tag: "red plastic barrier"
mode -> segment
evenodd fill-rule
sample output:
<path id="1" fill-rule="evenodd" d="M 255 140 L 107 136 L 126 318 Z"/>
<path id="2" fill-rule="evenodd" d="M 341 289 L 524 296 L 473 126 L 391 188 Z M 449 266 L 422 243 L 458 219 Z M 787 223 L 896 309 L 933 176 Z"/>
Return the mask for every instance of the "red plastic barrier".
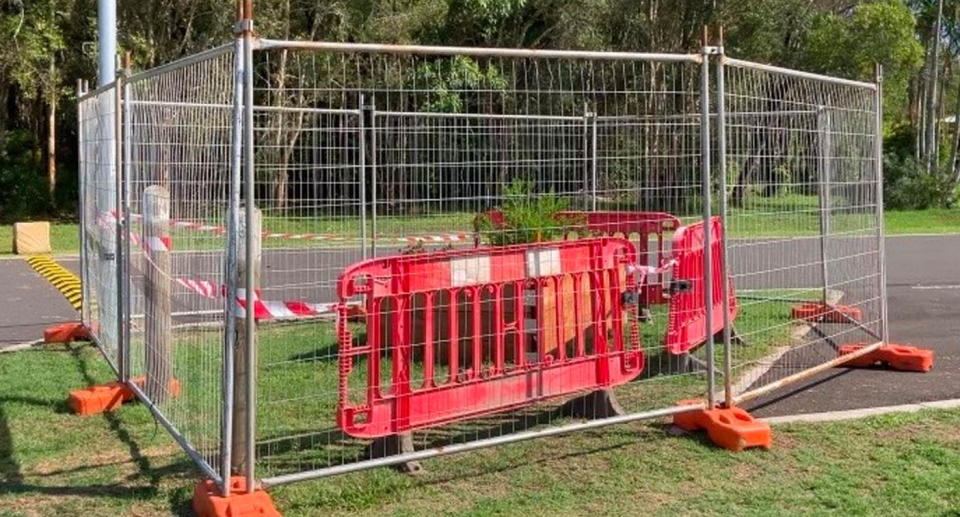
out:
<path id="1" fill-rule="evenodd" d="M 536 401 L 622 384 L 636 378 L 643 369 L 644 357 L 635 320 L 624 335 L 624 294 L 636 291 L 635 278 L 626 266 L 636 261 L 635 247 L 625 239 L 603 237 L 537 244 L 463 249 L 370 259 L 348 267 L 338 281 L 339 309 L 338 327 L 340 372 L 337 423 L 348 435 L 370 439 L 526 405 Z M 362 296 L 366 310 L 366 343 L 358 342 L 346 322 L 349 299 Z"/>
<path id="2" fill-rule="evenodd" d="M 702 221 L 682 228 L 675 232 L 672 243 L 672 252 L 675 263 L 672 273 L 672 280 L 676 286 L 681 282 L 686 282 L 688 289 L 676 290 L 671 296 L 669 302 L 669 318 L 665 344 L 668 351 L 672 354 L 678 355 L 686 353 L 708 339 L 705 318 L 706 307 L 703 284 L 704 274 L 704 252 L 705 234 Z M 711 229 L 712 295 L 713 311 L 711 336 L 723 330 L 722 288 L 724 280 L 729 282 L 729 318 L 732 323 L 737 313 L 737 304 L 732 279 L 730 279 L 722 262 L 721 254 L 723 245 L 723 229 L 719 218 L 712 218 L 710 223 Z"/>

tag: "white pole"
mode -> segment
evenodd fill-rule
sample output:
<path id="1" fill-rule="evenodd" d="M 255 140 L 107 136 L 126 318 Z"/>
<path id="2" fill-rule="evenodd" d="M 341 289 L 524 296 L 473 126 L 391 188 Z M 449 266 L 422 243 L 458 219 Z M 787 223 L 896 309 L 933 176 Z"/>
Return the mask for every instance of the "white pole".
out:
<path id="1" fill-rule="evenodd" d="M 113 81 L 116 75 L 117 35 L 116 0 L 98 0 L 98 44 L 99 52 L 98 85 L 102 86 Z"/>

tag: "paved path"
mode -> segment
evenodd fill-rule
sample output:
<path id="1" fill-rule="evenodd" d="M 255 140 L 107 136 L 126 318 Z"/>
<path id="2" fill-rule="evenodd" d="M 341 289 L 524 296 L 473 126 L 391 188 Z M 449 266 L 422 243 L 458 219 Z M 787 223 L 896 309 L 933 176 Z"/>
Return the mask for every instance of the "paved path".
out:
<path id="1" fill-rule="evenodd" d="M 935 367 L 927 374 L 845 368 L 836 368 L 811 379 L 746 404 L 757 416 L 767 416 L 830 411 L 912 403 L 960 397 L 960 235 L 943 236 L 908 236 L 887 238 L 888 307 L 892 342 L 912 343 L 935 350 Z"/>
<path id="2" fill-rule="evenodd" d="M 54 324 L 78 320 L 78 314 L 64 297 L 51 285 L 31 268 L 25 260 L 17 259 L 0 260 L 0 324 L 0 347 L 36 340 L 42 338 L 43 329 Z M 70 268 L 71 260 L 62 260 L 60 263 Z"/>

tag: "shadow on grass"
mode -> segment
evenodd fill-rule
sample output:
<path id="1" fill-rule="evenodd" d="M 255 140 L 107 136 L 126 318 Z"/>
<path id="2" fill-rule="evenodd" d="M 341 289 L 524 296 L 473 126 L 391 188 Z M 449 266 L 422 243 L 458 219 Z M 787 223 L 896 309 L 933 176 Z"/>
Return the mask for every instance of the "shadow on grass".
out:
<path id="1" fill-rule="evenodd" d="M 125 445 L 138 472 L 112 483 L 102 483 L 69 485 L 39 484 L 27 482 L 20 465 L 16 458 L 17 454 L 10 428 L 9 403 L 26 404 L 48 409 L 59 414 L 70 413 L 65 400 L 53 402 L 48 399 L 27 396 L 9 395 L 0 397 L 0 472 L 2 492 L 8 494 L 36 494 L 56 496 L 71 496 L 104 497 L 130 500 L 151 498 L 158 496 L 160 480 L 169 475 L 189 471 L 189 462 L 177 462 L 158 468 L 152 467 L 149 459 L 144 455 L 140 446 L 123 424 L 115 412 L 105 412 L 102 416 L 110 431 Z M 124 459 L 50 471 L 39 474 L 28 474 L 31 478 L 45 479 L 71 475 L 128 464 Z M 77 368 L 85 383 L 92 386 L 96 381 L 88 368 L 86 359 L 81 354 L 82 347 L 70 346 L 62 350 L 71 355 Z M 148 484 L 144 486 L 131 486 L 124 482 L 139 478 L 146 479 Z M 90 444 L 92 450 L 97 444 Z"/>

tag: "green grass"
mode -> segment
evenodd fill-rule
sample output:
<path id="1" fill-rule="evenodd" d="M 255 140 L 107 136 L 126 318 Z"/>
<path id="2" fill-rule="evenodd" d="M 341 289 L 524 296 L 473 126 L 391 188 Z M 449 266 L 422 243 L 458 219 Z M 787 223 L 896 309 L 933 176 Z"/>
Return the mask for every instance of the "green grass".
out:
<path id="1" fill-rule="evenodd" d="M 639 423 L 523 443 L 427 461 L 424 475 L 413 477 L 382 469 L 277 488 L 272 492 L 277 506 L 288 516 L 443 515 L 672 515 L 825 515 L 956 515 L 960 504 L 960 409 L 883 416 L 855 422 L 775 427 L 774 450 L 735 454 L 714 448 L 700 435 L 669 437 L 658 423 Z M 81 418 L 66 413 L 63 401 L 67 389 L 110 378 L 96 350 L 76 344 L 0 355 L 0 378 L 5 379 L 0 401 L 0 516 L 93 515 L 188 515 L 189 499 L 198 475 L 162 429 L 157 428 L 144 407 L 131 404 L 111 414 Z"/>
<path id="2" fill-rule="evenodd" d="M 74 254 L 78 253 L 79 247 L 79 240 L 78 225 L 74 223 L 69 223 L 51 222 L 50 236 L 52 251 L 56 254 Z M 13 225 L 0 225 L 0 257 L 13 254 Z"/>
<path id="3" fill-rule="evenodd" d="M 811 196 L 785 196 L 774 200 L 764 200 L 751 204 L 749 209 L 732 208 L 729 215 L 729 234 L 736 237 L 807 236 L 817 235 L 819 224 L 815 198 Z M 275 216 L 264 216 L 264 227 L 276 233 L 308 233 L 349 237 L 347 241 L 339 240 L 318 241 L 268 238 L 262 243 L 265 248 L 352 246 L 357 244 L 356 237 L 359 233 L 359 221 L 325 218 L 282 218 Z M 399 238 L 404 236 L 443 233 L 472 233 L 474 213 L 459 212 L 438 215 L 382 218 L 378 221 L 377 233 L 384 248 L 399 251 L 408 245 Z M 884 215 L 887 235 L 960 233 L 960 209 L 930 209 L 909 211 L 889 211 Z M 179 244 L 179 249 L 205 250 L 223 248 L 224 239 L 216 234 L 177 229 L 172 232 L 173 241 Z M 51 243 L 55 254 L 77 254 L 79 240 L 76 223 L 52 223 L 51 228 Z M 872 233 L 872 220 L 869 215 L 838 214 L 833 215 L 833 232 Z M 0 257 L 12 254 L 12 225 L 0 225 Z M 374 234 L 368 221 L 368 235 Z"/>

